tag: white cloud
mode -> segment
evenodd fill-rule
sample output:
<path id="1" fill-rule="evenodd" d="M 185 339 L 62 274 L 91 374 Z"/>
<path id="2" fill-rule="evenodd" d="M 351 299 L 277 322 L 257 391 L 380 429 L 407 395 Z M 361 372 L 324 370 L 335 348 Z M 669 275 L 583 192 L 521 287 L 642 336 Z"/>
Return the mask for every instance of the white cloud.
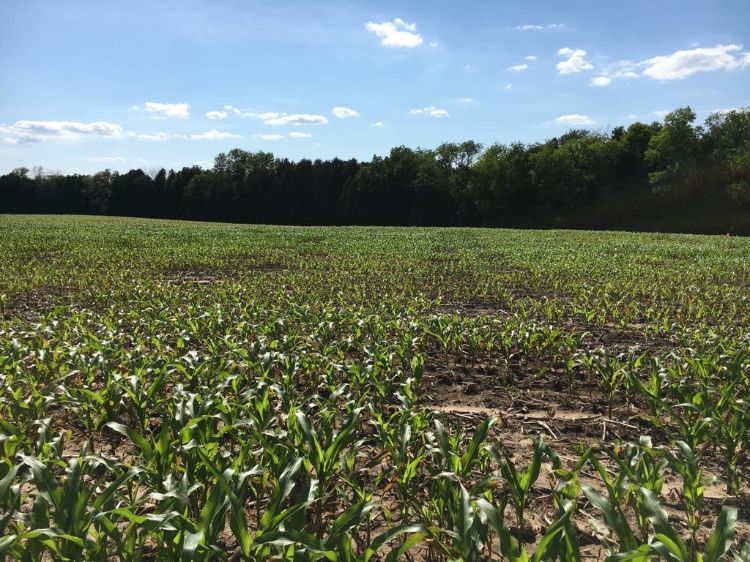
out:
<path id="1" fill-rule="evenodd" d="M 599 71 L 600 75 L 593 78 L 590 82 L 590 86 L 597 86 L 602 87 L 610 85 L 615 79 L 634 78 L 639 78 L 638 70 L 639 64 L 629 60 L 622 60 L 605 66 Z"/>
<path id="2" fill-rule="evenodd" d="M 191 133 L 190 138 L 194 140 L 222 140 L 236 138 L 241 138 L 241 135 L 224 132 L 213 129 L 202 133 L 192 134 Z"/>
<path id="3" fill-rule="evenodd" d="M 382 45 L 390 47 L 398 47 L 411 48 L 416 47 L 423 43 L 423 39 L 416 31 L 416 25 L 408 23 L 398 17 L 391 22 L 367 22 L 366 27 L 367 30 L 376 34 L 381 40 Z"/>
<path id="4" fill-rule="evenodd" d="M 558 63 L 556 67 L 560 74 L 564 74 L 577 73 L 585 70 L 589 70 L 593 69 L 593 65 L 586 59 L 587 51 L 580 49 L 572 49 L 567 47 L 559 49 L 557 54 L 566 58 L 565 60 Z"/>
<path id="5" fill-rule="evenodd" d="M 175 138 L 184 139 L 188 137 L 186 135 L 169 133 L 167 132 L 159 132 L 155 133 L 140 134 L 136 136 L 139 141 L 159 142 L 163 142 L 171 140 Z"/>
<path id="6" fill-rule="evenodd" d="M 742 46 L 733 44 L 677 51 L 669 55 L 653 57 L 640 63 L 645 67 L 643 74 L 658 80 L 671 80 L 682 79 L 700 72 L 709 72 L 721 70 L 729 71 L 750 65 L 750 52 L 742 52 Z"/>
<path id="7" fill-rule="evenodd" d="M 546 29 L 564 29 L 568 27 L 564 24 L 558 23 L 554 23 L 550 24 L 544 25 L 535 24 L 531 24 L 519 25 L 512 28 L 513 30 L 520 31 L 536 31 Z"/>
<path id="8" fill-rule="evenodd" d="M 329 122 L 325 116 L 312 114 L 278 114 L 269 113 L 257 115 L 267 125 L 298 125 L 321 124 L 325 124 Z M 274 115 L 274 117 L 269 116 Z"/>
<path id="9" fill-rule="evenodd" d="M 529 56 L 525 56 L 524 59 L 530 61 L 534 61 L 538 60 L 538 57 L 534 55 L 527 55 Z"/>
<path id="10" fill-rule="evenodd" d="M 518 64 L 508 67 L 507 66 L 507 70 L 515 72 L 519 72 L 527 70 L 529 68 L 528 64 L 523 63 L 525 64 Z"/>
<path id="11" fill-rule="evenodd" d="M 509 83 L 504 86 L 505 91 L 506 90 L 511 90 L 513 86 L 512 83 Z"/>
<path id="12" fill-rule="evenodd" d="M 37 142 L 49 140 L 74 140 L 85 136 L 98 137 L 119 138 L 123 136 L 123 128 L 119 125 L 106 122 L 95 122 L 87 123 L 68 121 L 45 121 L 23 120 L 10 125 L 0 124 L 0 132 L 12 141 L 7 144 L 16 144 L 20 142 Z"/>
<path id="13" fill-rule="evenodd" d="M 14 145 L 19 144 L 19 141 L 15 139 L 8 137 L 4 137 L 3 140 L 4 143 L 10 145 Z"/>
<path id="14" fill-rule="evenodd" d="M 371 126 L 374 127 L 379 128 L 384 127 L 384 123 L 379 121 L 377 122 L 371 123 Z"/>
<path id="15" fill-rule="evenodd" d="M 256 117 L 257 114 L 244 110 L 242 110 L 232 105 L 228 104 L 224 106 L 224 111 L 231 112 L 241 117 Z M 277 115 L 275 112 L 273 115 Z"/>
<path id="16" fill-rule="evenodd" d="M 297 125 L 320 124 L 327 124 L 328 120 L 325 116 L 316 114 L 291 114 L 276 112 L 261 112 L 259 113 L 241 109 L 228 104 L 224 106 L 225 110 L 241 117 L 246 118 L 255 118 L 260 119 L 265 125 Z"/>
<path id="17" fill-rule="evenodd" d="M 228 114 L 226 111 L 210 111 L 205 114 L 208 119 L 213 120 L 222 120 L 227 118 Z"/>
<path id="18" fill-rule="evenodd" d="M 554 119 L 553 123 L 560 125 L 566 125 L 585 126 L 594 125 L 597 123 L 592 118 L 586 115 L 578 114 L 570 114 L 566 115 L 562 115 Z"/>
<path id="19" fill-rule="evenodd" d="M 166 119 L 170 118 L 183 119 L 189 117 L 189 104 L 185 103 L 170 103 L 146 102 L 143 107 L 146 112 L 152 113 L 154 119 Z"/>
<path id="20" fill-rule="evenodd" d="M 332 114 L 336 117 L 340 119 L 358 117 L 359 113 L 355 110 L 351 108 L 341 106 L 337 106 L 332 109 Z"/>
<path id="21" fill-rule="evenodd" d="M 271 141 L 275 141 L 282 140 L 285 136 L 281 134 L 258 134 L 257 137 L 264 140 Z"/>
<path id="22" fill-rule="evenodd" d="M 638 119 L 638 115 L 636 114 L 629 114 L 625 116 L 624 119 L 633 121 Z"/>
<path id="23" fill-rule="evenodd" d="M 473 98 L 469 97 L 462 97 L 457 100 L 461 103 L 474 103 L 475 101 Z"/>
<path id="24" fill-rule="evenodd" d="M 121 162 L 125 161 L 125 158 L 121 156 L 100 156 L 96 157 L 90 157 L 88 160 L 92 162 L 107 162 L 112 163 Z"/>
<path id="25" fill-rule="evenodd" d="M 412 109 L 408 112 L 412 115 L 428 115 L 434 117 L 446 117 L 450 115 L 447 110 L 433 106 L 417 109 Z"/>
<path id="26" fill-rule="evenodd" d="M 298 131 L 293 131 L 289 133 L 289 137 L 294 138 L 300 138 L 298 139 L 304 138 L 308 138 L 312 137 L 312 134 L 304 132 Z"/>

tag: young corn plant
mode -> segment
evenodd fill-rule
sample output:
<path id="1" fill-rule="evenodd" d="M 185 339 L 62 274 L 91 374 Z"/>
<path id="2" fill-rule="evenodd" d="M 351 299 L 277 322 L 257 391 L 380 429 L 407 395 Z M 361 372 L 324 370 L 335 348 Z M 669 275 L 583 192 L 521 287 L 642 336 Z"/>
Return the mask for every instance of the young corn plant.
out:
<path id="1" fill-rule="evenodd" d="M 519 471 L 507 453 L 496 448 L 491 448 L 490 453 L 499 466 L 499 475 L 505 483 L 504 493 L 507 500 L 513 507 L 516 515 L 517 533 L 517 538 L 522 545 L 526 529 L 525 514 L 530 490 L 539 477 L 543 459 L 547 450 L 541 434 L 535 442 L 533 455 L 530 465 L 523 471 Z"/>

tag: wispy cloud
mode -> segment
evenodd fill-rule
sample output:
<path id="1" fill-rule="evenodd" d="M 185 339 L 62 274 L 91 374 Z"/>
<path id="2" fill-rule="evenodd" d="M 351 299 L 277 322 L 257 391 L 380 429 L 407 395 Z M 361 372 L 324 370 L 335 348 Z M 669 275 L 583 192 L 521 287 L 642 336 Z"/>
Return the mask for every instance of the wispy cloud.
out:
<path id="1" fill-rule="evenodd" d="M 567 29 L 566 24 L 560 23 L 553 23 L 544 25 L 538 24 L 527 24 L 514 26 L 512 29 L 518 31 L 538 31 L 542 30 Z"/>
<path id="2" fill-rule="evenodd" d="M 529 68 L 528 64 L 523 63 L 525 64 L 518 64 L 511 66 L 507 67 L 507 70 L 515 72 L 519 72 L 527 70 Z"/>
<path id="3" fill-rule="evenodd" d="M 271 141 L 275 141 L 282 140 L 285 136 L 281 134 L 258 134 L 257 137 L 263 140 Z"/>
<path id="4" fill-rule="evenodd" d="M 189 117 L 189 111 L 190 105 L 186 103 L 173 103 L 145 102 L 143 108 L 146 112 L 151 113 L 153 118 L 162 120 L 171 118 L 180 119 L 185 119 Z"/>
<path id="5" fill-rule="evenodd" d="M 227 118 L 228 114 L 226 111 L 210 111 L 205 114 L 208 119 L 213 120 L 222 120 Z"/>
<path id="6" fill-rule="evenodd" d="M 328 119 L 324 115 L 308 114 L 278 114 L 274 117 L 262 118 L 264 117 L 259 116 L 264 124 L 277 126 L 290 125 L 303 125 L 324 124 L 328 123 Z"/>
<path id="7" fill-rule="evenodd" d="M 327 124 L 328 120 L 325 116 L 317 114 L 298 113 L 292 114 L 271 111 L 265 112 L 256 112 L 236 107 L 228 104 L 224 106 L 224 110 L 231 113 L 244 118 L 255 118 L 261 120 L 264 124 L 276 126 L 287 125 L 298 125 Z"/>
<path id="8" fill-rule="evenodd" d="M 230 139 L 241 138 L 241 135 L 227 132 L 220 131 L 214 129 L 201 133 L 191 134 L 190 138 L 194 140 L 221 140 Z"/>
<path id="9" fill-rule="evenodd" d="M 413 109 L 409 110 L 409 114 L 414 115 L 427 115 L 433 117 L 448 117 L 449 115 L 448 111 L 444 109 L 433 106 L 423 108 Z"/>
<path id="10" fill-rule="evenodd" d="M 341 119 L 351 118 L 359 116 L 359 113 L 355 110 L 351 108 L 342 106 L 337 106 L 332 109 L 332 113 L 336 118 Z"/>
<path id="11" fill-rule="evenodd" d="M 289 133 L 289 137 L 294 138 L 300 139 L 313 137 L 311 133 L 310 133 L 299 131 L 293 131 Z"/>
<path id="12" fill-rule="evenodd" d="M 639 78 L 638 69 L 640 64 L 627 60 L 622 60 L 605 66 L 599 69 L 600 75 L 591 79 L 590 85 L 601 87 L 609 86 L 615 79 L 635 78 Z"/>
<path id="13" fill-rule="evenodd" d="M 164 132 L 158 132 L 156 133 L 146 133 L 137 135 L 137 140 L 141 141 L 152 142 L 165 142 L 174 139 L 186 139 L 189 137 L 187 135 L 174 133 Z"/>
<path id="14" fill-rule="evenodd" d="M 371 123 L 371 127 L 381 128 L 384 127 L 384 123 L 379 121 L 377 122 Z"/>
<path id="15" fill-rule="evenodd" d="M 416 24 L 406 22 L 399 17 L 390 22 L 367 22 L 365 28 L 381 39 L 381 44 L 388 47 L 413 48 L 423 44 L 423 39 L 421 35 L 417 33 Z"/>
<path id="16" fill-rule="evenodd" d="M 88 158 L 88 161 L 93 162 L 114 163 L 121 162 L 125 161 L 125 158 L 121 156 L 97 156 Z"/>

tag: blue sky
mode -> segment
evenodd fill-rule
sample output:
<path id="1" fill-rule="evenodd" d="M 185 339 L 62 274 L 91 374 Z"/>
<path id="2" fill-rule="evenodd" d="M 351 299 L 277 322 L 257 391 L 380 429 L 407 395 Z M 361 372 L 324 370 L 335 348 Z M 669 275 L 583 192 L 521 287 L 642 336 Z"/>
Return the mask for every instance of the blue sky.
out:
<path id="1" fill-rule="evenodd" d="M 602 131 L 637 120 L 651 122 L 678 106 L 691 105 L 702 119 L 711 111 L 750 105 L 750 2 L 746 0 L 517 1 L 503 0 L 469 2 L 313 1 L 44 1 L 3 1 L 0 11 L 0 173 L 21 165 L 70 172 L 209 165 L 217 153 L 234 148 L 271 151 L 286 158 L 370 158 L 398 145 L 432 147 L 442 142 L 472 139 L 482 142 L 540 141 L 581 126 Z"/>

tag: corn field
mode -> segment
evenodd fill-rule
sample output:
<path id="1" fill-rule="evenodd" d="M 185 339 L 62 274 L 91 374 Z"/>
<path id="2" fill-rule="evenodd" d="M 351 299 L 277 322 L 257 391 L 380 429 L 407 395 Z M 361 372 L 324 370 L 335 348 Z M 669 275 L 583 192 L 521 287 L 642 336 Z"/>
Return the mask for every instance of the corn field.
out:
<path id="1" fill-rule="evenodd" d="M 587 561 L 750 562 L 750 239 L 680 235 L 471 229 L 272 227 L 84 217 L 0 216 L 0 560 L 341 561 Z"/>

